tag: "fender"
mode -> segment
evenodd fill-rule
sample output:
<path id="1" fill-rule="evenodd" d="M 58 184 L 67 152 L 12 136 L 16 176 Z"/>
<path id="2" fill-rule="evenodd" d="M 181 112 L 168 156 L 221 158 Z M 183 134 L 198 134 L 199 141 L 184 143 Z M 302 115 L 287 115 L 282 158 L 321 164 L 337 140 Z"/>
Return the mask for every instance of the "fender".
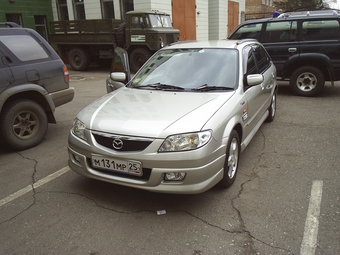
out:
<path id="1" fill-rule="evenodd" d="M 330 80 L 333 84 L 335 75 L 334 72 L 330 58 L 327 55 L 319 53 L 300 53 L 302 54 L 297 55 L 299 54 L 294 55 L 287 60 L 283 68 L 283 77 L 289 77 L 292 72 L 290 70 L 291 66 L 292 66 L 297 62 L 304 61 L 313 63 L 313 61 L 326 67 L 330 78 Z"/>
<path id="2" fill-rule="evenodd" d="M 36 92 L 42 95 L 42 96 L 45 100 L 46 106 L 48 106 L 50 111 L 54 111 L 55 110 L 55 106 L 53 101 L 51 97 L 50 97 L 48 93 L 42 86 L 34 84 L 26 84 L 24 85 L 16 86 L 8 88 L 8 89 L 3 91 L 0 95 L 0 112 L 4 104 L 8 99 L 9 98 L 15 95 L 27 92 Z"/>

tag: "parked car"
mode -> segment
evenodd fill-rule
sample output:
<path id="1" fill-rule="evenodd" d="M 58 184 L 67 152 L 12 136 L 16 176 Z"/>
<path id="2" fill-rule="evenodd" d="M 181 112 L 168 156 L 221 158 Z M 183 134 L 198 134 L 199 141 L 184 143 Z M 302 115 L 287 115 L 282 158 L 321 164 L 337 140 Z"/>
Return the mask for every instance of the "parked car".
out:
<path id="1" fill-rule="evenodd" d="M 83 109 L 76 117 L 68 138 L 69 167 L 74 171 L 84 176 L 121 185 L 157 192 L 170 193 L 199 193 L 207 190 L 219 183 L 223 187 L 230 187 L 234 182 L 238 171 L 240 153 L 249 143 L 265 120 L 271 121 L 275 118 L 277 89 L 276 76 L 276 69 L 264 47 L 255 40 L 225 40 L 219 41 L 177 43 L 160 50 L 149 59 L 127 84 L 102 97 Z M 111 73 L 112 81 L 124 83 L 129 72 L 123 68 L 128 67 L 126 51 L 117 48 L 115 60 L 120 54 L 123 58 L 116 65 L 122 71 Z"/>
<path id="2" fill-rule="evenodd" d="M 54 115 L 55 108 L 71 101 L 74 96 L 74 88 L 69 86 L 69 74 L 67 68 L 51 46 L 34 30 L 20 27 L 14 23 L 1 23 L 4 27 L 0 28 L 0 73 L 0 133 L 5 146 L 14 150 L 23 150 L 35 146 L 40 143 L 45 136 L 48 127 L 48 123 L 56 123 Z"/>
<path id="3" fill-rule="evenodd" d="M 326 80 L 333 83 L 340 80 L 340 15 L 335 11 L 311 11 L 309 12 L 295 12 L 282 14 L 277 18 L 271 18 L 247 21 L 238 26 L 230 35 L 228 39 L 236 39 L 253 38 L 262 43 L 270 55 L 277 69 L 277 75 L 283 79 L 290 79 L 290 89 L 297 95 L 304 96 L 318 96 L 323 89 Z"/>

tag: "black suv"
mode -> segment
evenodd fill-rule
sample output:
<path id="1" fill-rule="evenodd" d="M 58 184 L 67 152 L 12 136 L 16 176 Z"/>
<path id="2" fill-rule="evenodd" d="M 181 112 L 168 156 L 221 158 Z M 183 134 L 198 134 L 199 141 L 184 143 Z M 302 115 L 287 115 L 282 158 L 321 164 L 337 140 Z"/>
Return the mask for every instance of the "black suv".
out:
<path id="1" fill-rule="evenodd" d="M 335 11 L 312 11 L 308 12 L 283 13 L 277 18 L 271 18 L 247 21 L 238 26 L 231 34 L 228 38 L 233 39 L 254 38 L 263 44 L 270 55 L 277 69 L 277 76 L 284 80 L 286 78 L 290 79 L 290 87 L 295 94 L 302 96 L 316 96 L 322 91 L 325 81 L 331 81 L 333 86 L 335 81 L 340 80 L 340 15 Z"/>
<path id="2" fill-rule="evenodd" d="M 56 107 L 71 101 L 74 96 L 74 88 L 69 87 L 69 74 L 67 68 L 51 46 L 34 30 L 20 27 L 14 23 L 1 23 L 0 36 L 0 134 L 4 144 L 10 148 L 16 150 L 23 150 L 34 146 L 41 142 L 47 131 L 48 123 L 57 123 L 53 113 Z"/>

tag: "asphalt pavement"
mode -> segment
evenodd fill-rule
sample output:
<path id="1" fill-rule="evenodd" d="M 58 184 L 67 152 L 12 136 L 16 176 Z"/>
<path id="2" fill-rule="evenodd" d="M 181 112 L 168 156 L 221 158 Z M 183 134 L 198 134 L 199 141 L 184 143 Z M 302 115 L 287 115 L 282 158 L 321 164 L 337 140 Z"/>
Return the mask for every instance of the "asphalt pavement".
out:
<path id="1" fill-rule="evenodd" d="M 0 254 L 189 254 L 314 254 L 327 255 L 340 254 L 340 157 L 339 153 L 340 143 L 339 127 L 340 123 L 340 82 L 332 88 L 328 82 L 323 93 L 320 97 L 305 98 L 291 95 L 287 82 L 280 82 L 277 104 L 277 114 L 274 122 L 264 124 L 241 156 L 238 176 L 233 186 L 226 190 L 215 187 L 205 193 L 196 195 L 182 195 L 160 194 L 124 187 L 85 178 L 68 169 L 67 137 L 75 116 L 85 106 L 106 93 L 105 82 L 108 71 L 95 68 L 88 72 L 70 72 L 71 86 L 75 87 L 76 94 L 73 101 L 56 109 L 57 124 L 50 124 L 46 137 L 41 144 L 34 148 L 19 152 L 12 152 L 0 146 Z"/>

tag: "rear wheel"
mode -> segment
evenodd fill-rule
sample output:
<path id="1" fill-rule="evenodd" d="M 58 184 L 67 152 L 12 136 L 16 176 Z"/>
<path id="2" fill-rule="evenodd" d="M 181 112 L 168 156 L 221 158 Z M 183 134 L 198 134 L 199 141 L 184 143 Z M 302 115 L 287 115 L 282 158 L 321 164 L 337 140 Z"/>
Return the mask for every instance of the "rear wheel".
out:
<path id="1" fill-rule="evenodd" d="M 0 119 L 0 132 L 2 136 L 4 143 L 9 147 L 14 150 L 22 150 L 30 148 L 35 146 L 40 143 L 45 136 L 48 126 L 48 121 L 46 113 L 40 105 L 34 101 L 26 99 L 21 99 L 12 102 L 8 104 L 3 108 L 3 112 Z"/>
<path id="2" fill-rule="evenodd" d="M 130 66 L 131 72 L 136 73 L 143 64 L 150 58 L 152 54 L 151 53 L 148 49 L 142 48 L 136 48 L 131 52 L 130 57 Z"/>
<path id="3" fill-rule="evenodd" d="M 290 87 L 293 92 L 297 95 L 302 96 L 315 96 L 319 94 L 322 90 L 324 86 L 325 80 L 323 73 L 317 68 L 310 66 L 305 66 L 307 67 L 302 67 L 293 72 L 290 78 Z"/>
<path id="4" fill-rule="evenodd" d="M 72 69 L 76 71 L 85 71 L 89 68 L 90 64 L 90 57 L 87 52 L 80 48 L 74 48 L 70 50 L 69 55 L 69 63 Z"/>
<path id="5" fill-rule="evenodd" d="M 240 152 L 240 144 L 239 137 L 238 133 L 234 130 L 233 130 L 230 135 L 228 142 L 226 154 L 226 158 L 224 166 L 224 174 L 223 178 L 220 182 L 220 186 L 224 188 L 227 188 L 231 186 L 234 182 L 236 178 L 238 168 Z"/>

